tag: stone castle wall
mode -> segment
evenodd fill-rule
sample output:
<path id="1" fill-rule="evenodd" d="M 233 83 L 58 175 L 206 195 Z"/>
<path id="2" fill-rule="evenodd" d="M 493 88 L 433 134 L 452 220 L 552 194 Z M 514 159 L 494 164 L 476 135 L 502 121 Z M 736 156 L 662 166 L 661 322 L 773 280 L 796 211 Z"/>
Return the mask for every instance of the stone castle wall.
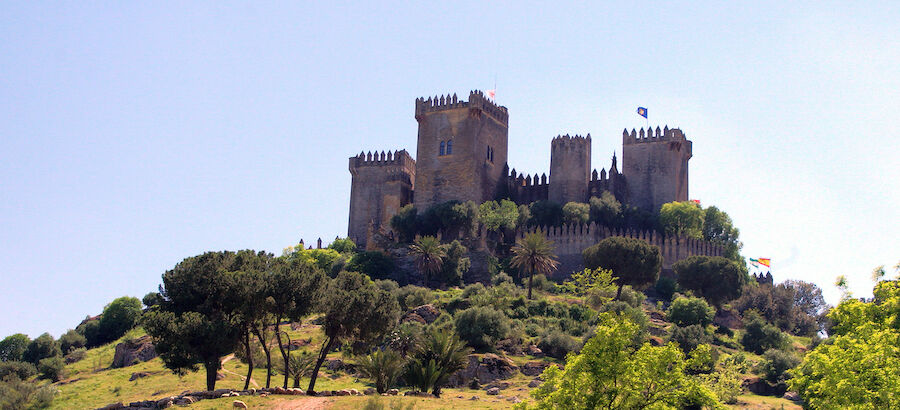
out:
<path id="1" fill-rule="evenodd" d="M 658 127 L 654 130 L 650 128 L 637 132 L 633 129 L 629 134 L 628 130 L 623 131 L 623 172 L 627 179 L 629 204 L 653 212 L 658 211 L 663 203 L 675 201 L 688 201 L 688 161 L 692 156 L 692 144 L 679 129 L 662 129 Z"/>
<path id="2" fill-rule="evenodd" d="M 584 137 L 576 135 L 572 138 L 568 135 L 555 137 L 551 142 L 551 154 L 549 200 L 563 205 L 569 202 L 587 202 L 589 198 L 588 183 L 591 171 L 591 138 L 589 134 Z"/>
<path id="3" fill-rule="evenodd" d="M 348 237 L 365 247 L 370 229 L 378 229 L 382 227 L 389 227 L 390 218 L 403 206 L 412 202 L 415 183 L 415 162 L 406 150 L 402 151 L 361 154 L 348 160 L 351 175 L 350 215 L 348 225 Z"/>

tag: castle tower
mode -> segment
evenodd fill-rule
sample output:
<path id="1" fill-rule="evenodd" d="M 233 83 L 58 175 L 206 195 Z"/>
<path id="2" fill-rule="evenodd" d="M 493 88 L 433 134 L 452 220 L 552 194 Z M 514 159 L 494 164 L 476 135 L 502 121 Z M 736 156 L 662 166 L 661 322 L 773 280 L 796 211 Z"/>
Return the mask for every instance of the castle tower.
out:
<path id="1" fill-rule="evenodd" d="M 591 167 L 591 139 L 589 134 L 584 137 L 576 135 L 572 138 L 568 135 L 555 137 L 551 143 L 550 181 L 548 199 L 563 205 L 570 201 L 581 202 L 587 202 L 588 198 Z"/>
<path id="2" fill-rule="evenodd" d="M 506 183 L 504 168 L 507 161 L 508 135 L 508 113 L 506 108 L 493 103 L 480 91 L 471 91 L 468 101 L 458 100 L 456 95 L 416 99 L 415 116 L 418 123 L 418 136 L 415 174 L 416 180 L 414 202 L 420 213 L 432 205 L 452 200 L 480 202 L 493 199 L 501 183 Z"/>
<path id="3" fill-rule="evenodd" d="M 629 203 L 645 210 L 653 212 L 658 211 L 663 203 L 688 200 L 688 162 L 692 155 L 692 144 L 680 129 L 670 129 L 666 126 L 663 130 L 650 128 L 636 132 L 623 131 L 623 173 L 627 182 Z"/>
<path id="4" fill-rule="evenodd" d="M 349 169 L 352 176 L 348 236 L 363 248 L 367 245 L 369 233 L 376 232 L 382 227 L 389 228 L 389 220 L 403 206 L 412 202 L 415 179 L 415 162 L 406 150 L 401 151 L 361 154 L 349 158 Z"/>

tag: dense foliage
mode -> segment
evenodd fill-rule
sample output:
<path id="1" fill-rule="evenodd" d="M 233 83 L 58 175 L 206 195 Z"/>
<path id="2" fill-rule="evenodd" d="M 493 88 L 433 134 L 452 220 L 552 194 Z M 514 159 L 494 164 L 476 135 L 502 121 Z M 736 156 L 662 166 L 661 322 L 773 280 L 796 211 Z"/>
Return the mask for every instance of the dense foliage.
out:
<path id="1" fill-rule="evenodd" d="M 676 274 L 677 280 L 681 288 L 695 291 L 696 295 L 704 298 L 715 306 L 720 307 L 724 303 L 732 300 L 740 296 L 742 288 L 748 281 L 747 275 L 742 271 L 737 263 L 723 257 L 713 256 L 698 256 L 689 257 L 676 262 L 672 267 Z"/>
<path id="2" fill-rule="evenodd" d="M 629 285 L 637 289 L 642 289 L 655 283 L 659 276 L 662 260 L 659 248 L 638 239 L 619 237 L 611 237 L 603 240 L 596 245 L 589 247 L 583 251 L 584 264 L 587 268 L 592 269 L 602 268 L 611 270 L 616 279 L 618 287 L 616 298 L 618 299 L 624 286 Z"/>

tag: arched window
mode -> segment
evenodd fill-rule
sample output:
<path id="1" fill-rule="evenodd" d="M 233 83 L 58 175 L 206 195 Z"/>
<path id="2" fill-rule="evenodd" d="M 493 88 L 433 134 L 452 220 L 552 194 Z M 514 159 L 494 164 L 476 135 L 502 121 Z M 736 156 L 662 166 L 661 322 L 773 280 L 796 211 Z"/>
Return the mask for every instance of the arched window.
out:
<path id="1" fill-rule="evenodd" d="M 447 143 L 446 150 L 446 154 L 448 155 L 452 154 L 452 140 L 448 140 Z"/>
<path id="2" fill-rule="evenodd" d="M 443 141 L 441 141 L 440 144 L 439 156 L 441 156 L 445 155 L 445 142 Z"/>

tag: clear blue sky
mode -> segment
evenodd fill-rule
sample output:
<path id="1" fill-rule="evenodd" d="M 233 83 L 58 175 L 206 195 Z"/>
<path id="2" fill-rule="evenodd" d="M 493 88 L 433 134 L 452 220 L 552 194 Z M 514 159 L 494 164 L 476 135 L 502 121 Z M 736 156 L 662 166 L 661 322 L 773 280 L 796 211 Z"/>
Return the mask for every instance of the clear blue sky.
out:
<path id="1" fill-rule="evenodd" d="M 689 196 L 726 210 L 740 229 L 746 257 L 771 257 L 776 281 L 792 278 L 818 282 L 832 304 L 838 300 L 833 278 L 845 273 L 856 296 L 870 295 L 872 268 L 900 261 L 900 183 L 898 179 L 900 91 L 900 3 L 792 2 L 632 2 L 626 5 L 501 2 L 413 2 L 381 6 L 331 2 L 286 3 L 267 7 L 253 3 L 150 2 L 62 3 L 0 2 L 0 274 L 2 278 L 0 337 L 16 332 L 60 334 L 122 294 L 140 297 L 156 288 L 163 273 L 182 259 L 209 250 L 265 249 L 276 253 L 297 241 L 346 235 L 350 178 L 347 158 L 363 150 L 416 149 L 415 97 L 492 88 L 496 77 L 498 103 L 509 107 L 510 166 L 531 173 L 548 171 L 550 138 L 561 133 L 592 133 L 594 165 L 608 167 L 611 154 L 621 150 L 621 129 L 642 126 L 635 107 L 649 107 L 651 125 L 680 126 L 694 143 Z"/>

